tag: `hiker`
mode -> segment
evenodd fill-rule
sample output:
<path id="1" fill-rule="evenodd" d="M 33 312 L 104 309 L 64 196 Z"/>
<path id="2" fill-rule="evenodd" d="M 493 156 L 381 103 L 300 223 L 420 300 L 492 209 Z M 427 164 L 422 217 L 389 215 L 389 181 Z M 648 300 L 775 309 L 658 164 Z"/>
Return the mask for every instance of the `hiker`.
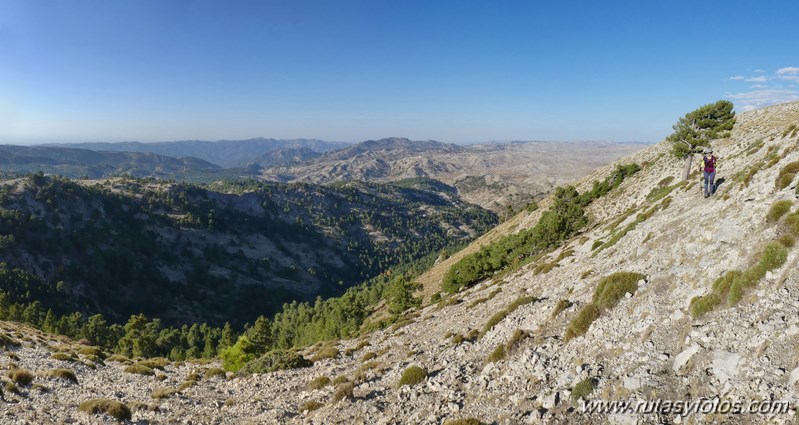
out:
<path id="1" fill-rule="evenodd" d="M 715 193 L 715 183 L 714 183 L 716 171 L 716 159 L 711 148 L 705 148 L 701 164 L 701 169 L 703 173 L 704 181 L 704 197 L 706 198 Z"/>

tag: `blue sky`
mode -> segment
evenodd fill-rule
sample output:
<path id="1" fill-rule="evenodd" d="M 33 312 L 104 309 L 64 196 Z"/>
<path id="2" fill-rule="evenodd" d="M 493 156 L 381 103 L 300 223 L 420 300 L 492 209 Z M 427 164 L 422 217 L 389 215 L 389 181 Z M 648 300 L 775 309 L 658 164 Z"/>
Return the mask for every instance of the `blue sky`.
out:
<path id="1" fill-rule="evenodd" d="M 235 139 L 255 137 L 296 138 L 354 141 L 393 136 L 459 142 L 498 140 L 571 140 L 658 141 L 670 133 L 672 124 L 683 114 L 703 104 L 728 97 L 741 111 L 799 98 L 799 44 L 796 32 L 799 1 L 616 1 L 312 1 L 80 1 L 0 0 L 0 141 L 30 142 L 84 140 L 126 140 Z"/>

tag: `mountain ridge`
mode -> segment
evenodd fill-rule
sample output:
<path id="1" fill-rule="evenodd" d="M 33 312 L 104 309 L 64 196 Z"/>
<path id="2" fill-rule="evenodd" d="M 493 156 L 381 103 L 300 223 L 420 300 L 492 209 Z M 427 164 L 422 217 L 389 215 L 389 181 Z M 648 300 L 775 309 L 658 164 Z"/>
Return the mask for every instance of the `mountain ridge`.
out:
<path id="1" fill-rule="evenodd" d="M 167 142 L 94 142 L 58 144 L 52 146 L 65 147 L 72 147 L 100 151 L 135 152 L 146 152 L 175 157 L 193 156 L 224 168 L 242 167 L 254 162 L 260 156 L 272 151 L 289 148 L 308 148 L 316 152 L 323 153 L 328 151 L 346 147 L 350 143 L 324 141 L 317 139 L 278 139 L 259 137 L 250 139 L 238 140 L 221 140 L 217 141 L 187 140 Z"/>

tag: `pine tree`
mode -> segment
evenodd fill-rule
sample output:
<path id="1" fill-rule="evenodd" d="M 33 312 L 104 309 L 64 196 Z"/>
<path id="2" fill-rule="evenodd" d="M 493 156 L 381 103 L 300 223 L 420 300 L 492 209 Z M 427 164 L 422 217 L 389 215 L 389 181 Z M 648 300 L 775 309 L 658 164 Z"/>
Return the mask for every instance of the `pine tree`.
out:
<path id="1" fill-rule="evenodd" d="M 226 322 L 223 328 L 217 349 L 218 352 L 221 352 L 222 350 L 231 346 L 235 343 L 235 336 L 230 323 Z"/>
<path id="2" fill-rule="evenodd" d="M 187 336 L 187 340 L 188 348 L 186 352 L 186 358 L 200 358 L 202 354 L 202 349 L 204 346 L 204 341 L 201 334 L 199 326 L 195 322 L 189 329 Z"/>
<path id="3" fill-rule="evenodd" d="M 272 326 L 269 320 L 263 316 L 259 316 L 252 328 L 250 328 L 245 332 L 248 339 L 252 344 L 256 352 L 263 353 L 269 350 L 272 346 L 273 341 L 272 334 Z"/>
<path id="4" fill-rule="evenodd" d="M 82 327 L 81 336 L 89 340 L 92 344 L 103 347 L 108 347 L 110 345 L 110 337 L 107 323 L 104 317 L 100 314 L 97 314 L 90 317 L 84 326 Z"/>
<path id="5" fill-rule="evenodd" d="M 727 137 L 734 126 L 735 120 L 735 114 L 732 102 L 721 100 L 713 104 L 705 105 L 685 115 L 673 126 L 674 132 L 667 139 L 673 146 L 672 154 L 679 158 L 684 158 L 686 162 L 684 176 L 684 180 L 688 178 L 694 153 L 701 152 L 699 148 L 710 146 L 712 140 Z"/>

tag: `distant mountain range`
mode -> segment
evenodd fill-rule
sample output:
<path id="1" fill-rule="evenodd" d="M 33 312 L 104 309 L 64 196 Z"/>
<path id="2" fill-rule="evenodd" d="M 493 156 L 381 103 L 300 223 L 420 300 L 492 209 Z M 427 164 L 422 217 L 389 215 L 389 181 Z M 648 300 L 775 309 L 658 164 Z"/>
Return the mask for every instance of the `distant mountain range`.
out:
<path id="1" fill-rule="evenodd" d="M 217 165 L 224 168 L 244 167 L 252 163 L 258 163 L 261 158 L 268 153 L 288 149 L 301 149 L 305 148 L 313 152 L 322 153 L 346 147 L 351 144 L 342 142 L 330 142 L 314 139 L 276 139 L 263 137 L 243 140 L 202 141 L 196 140 L 145 143 L 137 142 L 55 144 L 48 146 L 53 146 L 93 150 L 98 151 L 127 152 L 145 152 L 174 157 L 195 157 Z"/>
<path id="2" fill-rule="evenodd" d="M 174 178 L 189 174 L 195 175 L 204 173 L 216 175 L 223 171 L 219 166 L 194 157 L 183 157 L 177 158 L 143 152 L 108 152 L 49 146 L 32 146 L 0 145 L 0 170 L 24 173 L 42 171 L 47 173 L 77 178 L 83 177 L 97 178 L 126 175 L 136 177 Z"/>
<path id="3" fill-rule="evenodd" d="M 151 177 L 196 183 L 209 183 L 222 180 L 246 177 L 278 182 L 305 182 L 324 184 L 345 181 L 364 181 L 387 182 L 410 178 L 432 178 L 457 188 L 463 199 L 499 213 L 507 214 L 509 206 L 516 210 L 548 193 L 556 186 L 574 181 L 594 169 L 641 148 L 642 144 L 602 142 L 518 142 L 460 145 L 429 140 L 421 141 L 393 137 L 352 144 L 311 139 L 275 139 L 259 138 L 244 140 L 157 142 L 84 143 L 29 146 L 0 146 L 0 171 L 27 173 L 39 171 L 75 178 L 102 178 L 118 176 Z"/>

